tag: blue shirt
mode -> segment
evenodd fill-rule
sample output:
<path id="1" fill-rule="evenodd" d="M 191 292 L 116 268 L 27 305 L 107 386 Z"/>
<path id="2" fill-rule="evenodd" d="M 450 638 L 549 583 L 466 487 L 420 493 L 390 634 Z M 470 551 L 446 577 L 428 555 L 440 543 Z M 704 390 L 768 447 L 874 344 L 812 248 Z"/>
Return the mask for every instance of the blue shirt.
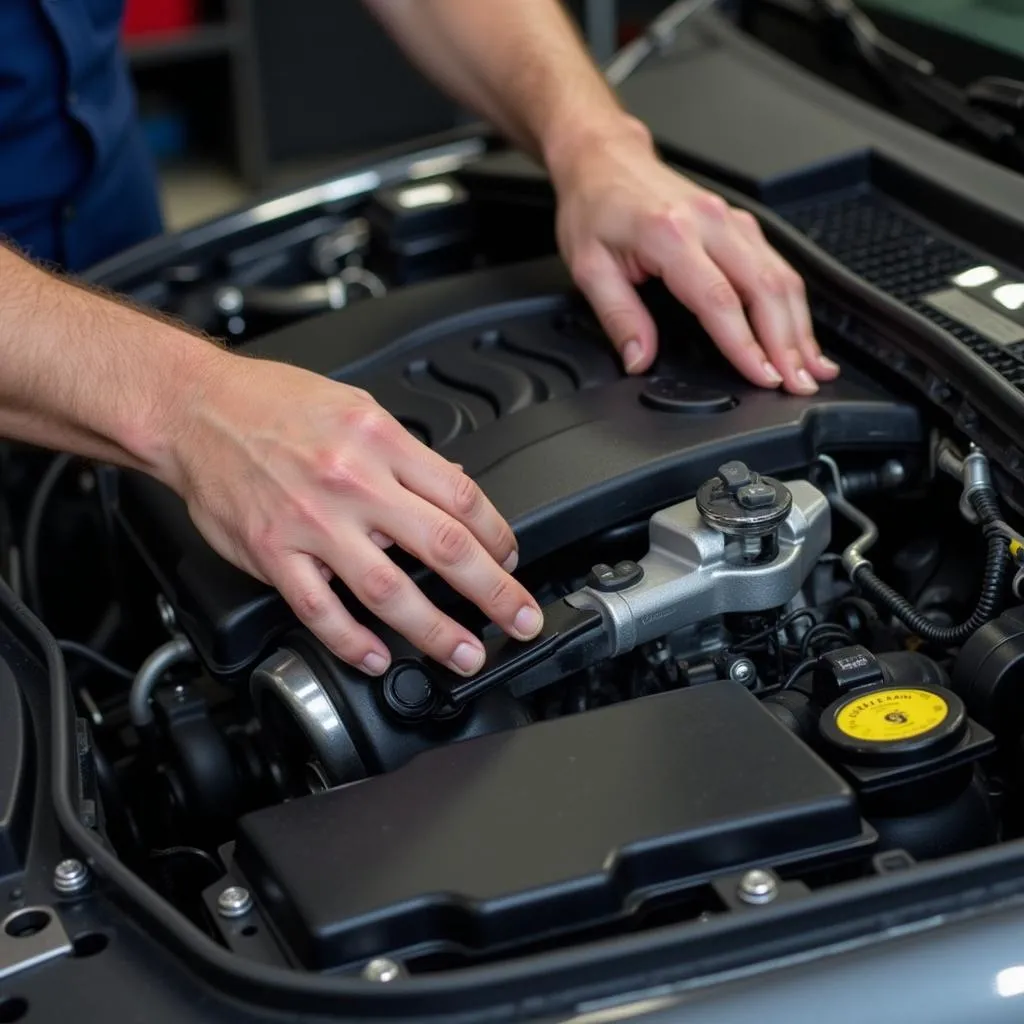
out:
<path id="1" fill-rule="evenodd" d="M 155 173 L 137 121 L 134 92 L 119 41 L 124 0 L 0 0 L 0 232 L 32 256 L 79 271 L 162 230 Z"/>

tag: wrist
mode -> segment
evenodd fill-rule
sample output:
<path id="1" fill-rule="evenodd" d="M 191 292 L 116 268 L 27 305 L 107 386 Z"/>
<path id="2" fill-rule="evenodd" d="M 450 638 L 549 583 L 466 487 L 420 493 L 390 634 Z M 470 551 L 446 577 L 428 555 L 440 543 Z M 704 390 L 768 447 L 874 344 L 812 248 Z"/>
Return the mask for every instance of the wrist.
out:
<path id="1" fill-rule="evenodd" d="M 151 476 L 180 493 L 188 476 L 189 439 L 203 411 L 216 402 L 216 395 L 226 379 L 243 361 L 216 344 L 169 325 L 163 325 L 147 339 L 149 351 L 146 356 L 152 375 L 149 386 L 154 388 L 152 401 L 139 403 L 143 414 L 131 416 L 122 424 L 119 441 L 132 460 Z"/>
<path id="2" fill-rule="evenodd" d="M 560 190 L 571 182 L 580 171 L 602 156 L 613 156 L 618 153 L 626 153 L 634 156 L 655 155 L 653 136 L 644 123 L 620 110 L 602 118 L 547 132 L 550 140 L 543 148 L 543 156 L 556 189 Z"/>

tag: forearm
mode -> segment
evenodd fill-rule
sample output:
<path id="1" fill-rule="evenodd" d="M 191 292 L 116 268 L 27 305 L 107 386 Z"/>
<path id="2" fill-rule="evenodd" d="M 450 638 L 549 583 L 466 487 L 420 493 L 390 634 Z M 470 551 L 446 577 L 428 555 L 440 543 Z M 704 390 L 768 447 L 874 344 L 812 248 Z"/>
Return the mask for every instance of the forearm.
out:
<path id="1" fill-rule="evenodd" d="M 626 115 L 591 58 L 559 0 L 364 0 L 416 63 L 436 82 L 466 106 L 475 110 L 527 151 L 544 160 L 554 171 L 580 147 L 627 135 L 646 142 L 646 130 Z"/>
<path id="2" fill-rule="evenodd" d="M 168 482 L 173 472 L 170 451 L 176 425 L 184 420 L 184 400 L 194 401 L 219 351 L 205 340 L 45 272 L 8 249 L 0 246 L 0 436 L 145 470 Z"/>

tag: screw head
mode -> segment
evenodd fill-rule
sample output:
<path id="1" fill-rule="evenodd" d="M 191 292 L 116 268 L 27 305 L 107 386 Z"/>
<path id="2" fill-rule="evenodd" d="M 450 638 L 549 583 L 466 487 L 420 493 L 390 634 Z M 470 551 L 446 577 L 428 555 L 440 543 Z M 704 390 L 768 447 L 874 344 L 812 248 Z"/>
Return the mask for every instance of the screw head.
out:
<path id="1" fill-rule="evenodd" d="M 735 681 L 745 684 L 751 680 L 755 674 L 755 670 L 751 660 L 744 658 L 740 658 L 733 662 L 729 669 L 730 678 Z"/>
<path id="2" fill-rule="evenodd" d="M 774 900 L 778 894 L 778 881 L 772 873 L 759 869 L 754 869 L 743 875 L 738 888 L 738 896 L 744 902 L 754 905 L 766 904 Z"/>
<path id="3" fill-rule="evenodd" d="M 399 979 L 404 975 L 404 970 L 401 964 L 389 958 L 381 957 L 372 960 L 363 968 L 362 975 L 364 979 L 379 983 L 390 983 Z"/>
<path id="4" fill-rule="evenodd" d="M 85 864 L 76 859 L 69 858 L 59 862 L 54 871 L 53 880 L 53 888 L 62 895 L 68 895 L 80 892 L 85 888 L 89 880 L 89 871 Z"/>
<path id="5" fill-rule="evenodd" d="M 220 893 L 217 900 L 217 910 L 222 917 L 231 918 L 244 916 L 252 909 L 253 901 L 249 890 L 241 886 L 230 886 Z"/>

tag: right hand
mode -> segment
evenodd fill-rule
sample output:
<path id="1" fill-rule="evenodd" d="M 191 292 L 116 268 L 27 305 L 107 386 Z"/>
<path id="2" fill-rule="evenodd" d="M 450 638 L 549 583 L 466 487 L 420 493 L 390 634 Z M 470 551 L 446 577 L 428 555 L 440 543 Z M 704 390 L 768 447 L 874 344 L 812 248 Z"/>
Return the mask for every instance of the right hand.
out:
<path id="1" fill-rule="evenodd" d="M 370 675 L 381 675 L 390 663 L 390 651 L 372 631 L 357 623 L 328 585 L 336 575 L 365 607 L 427 655 L 465 677 L 481 669 L 485 654 L 479 638 L 437 609 L 385 553 L 393 542 L 439 573 L 510 636 L 527 641 L 540 631 L 543 616 L 535 600 L 510 574 L 519 559 L 514 532 L 468 475 L 417 441 L 366 392 L 288 365 L 218 353 L 206 383 L 182 411 L 172 446 L 170 482 L 187 502 L 192 518 L 209 543 L 232 563 L 278 589 L 302 622 L 340 658 Z"/>

